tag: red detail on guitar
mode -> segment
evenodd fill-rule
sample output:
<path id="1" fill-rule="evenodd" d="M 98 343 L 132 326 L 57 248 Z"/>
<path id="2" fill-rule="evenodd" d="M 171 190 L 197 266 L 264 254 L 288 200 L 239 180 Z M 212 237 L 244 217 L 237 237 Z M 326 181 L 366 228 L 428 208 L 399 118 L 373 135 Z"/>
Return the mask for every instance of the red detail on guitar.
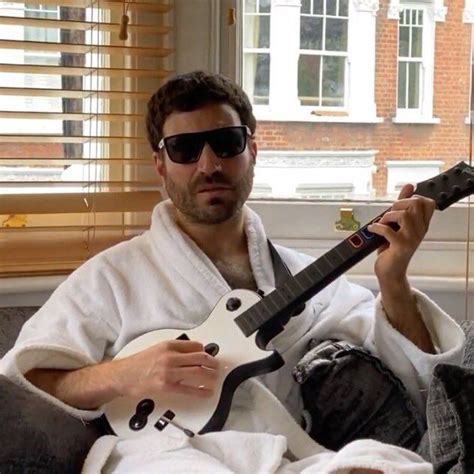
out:
<path id="1" fill-rule="evenodd" d="M 363 245 L 363 241 L 361 237 L 358 235 L 356 234 L 352 236 L 349 239 L 350 244 L 355 248 L 359 248 Z"/>

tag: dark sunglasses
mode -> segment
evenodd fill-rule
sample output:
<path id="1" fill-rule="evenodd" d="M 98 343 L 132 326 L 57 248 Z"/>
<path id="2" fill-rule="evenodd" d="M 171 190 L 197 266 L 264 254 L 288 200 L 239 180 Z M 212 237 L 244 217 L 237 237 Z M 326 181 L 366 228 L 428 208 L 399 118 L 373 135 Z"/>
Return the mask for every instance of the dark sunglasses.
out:
<path id="1" fill-rule="evenodd" d="M 205 144 L 208 143 L 216 156 L 222 159 L 232 158 L 241 153 L 245 150 L 247 142 L 247 136 L 251 136 L 250 130 L 246 125 L 219 128 L 207 131 L 192 133 L 184 133 L 162 138 L 157 146 L 160 150 L 165 148 L 169 157 L 173 162 L 181 164 L 188 164 L 197 162 L 199 159 Z"/>

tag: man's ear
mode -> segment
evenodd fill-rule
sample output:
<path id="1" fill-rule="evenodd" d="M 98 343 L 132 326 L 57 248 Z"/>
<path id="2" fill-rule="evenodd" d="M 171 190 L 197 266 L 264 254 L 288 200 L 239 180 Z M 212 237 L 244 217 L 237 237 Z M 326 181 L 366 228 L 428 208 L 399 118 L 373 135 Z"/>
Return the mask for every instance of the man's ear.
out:
<path id="1" fill-rule="evenodd" d="M 155 169 L 158 175 L 159 175 L 162 179 L 165 171 L 164 160 L 162 154 L 159 152 L 153 152 L 153 154 L 152 154 L 155 164 Z"/>
<path id="2" fill-rule="evenodd" d="M 254 165 L 256 164 L 256 160 L 258 148 L 255 139 L 252 138 L 250 141 L 250 149 L 253 160 Z"/>

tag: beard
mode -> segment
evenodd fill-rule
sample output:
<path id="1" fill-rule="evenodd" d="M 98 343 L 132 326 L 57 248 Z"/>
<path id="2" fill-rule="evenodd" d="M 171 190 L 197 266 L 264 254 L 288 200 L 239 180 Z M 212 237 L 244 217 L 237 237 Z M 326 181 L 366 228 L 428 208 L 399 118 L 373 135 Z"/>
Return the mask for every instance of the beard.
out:
<path id="1" fill-rule="evenodd" d="M 249 197 L 253 185 L 254 169 L 254 162 L 249 160 L 249 164 L 243 175 L 237 180 L 233 180 L 227 177 L 221 172 L 217 171 L 210 175 L 199 175 L 191 182 L 186 186 L 182 186 L 173 180 L 167 172 L 163 178 L 166 190 L 170 199 L 178 210 L 192 223 L 205 224 L 219 224 L 226 221 L 236 215 L 241 210 L 243 205 Z M 203 203 L 198 203 L 198 189 L 207 184 L 232 186 L 232 193 L 223 197 L 214 197 L 209 199 Z"/>

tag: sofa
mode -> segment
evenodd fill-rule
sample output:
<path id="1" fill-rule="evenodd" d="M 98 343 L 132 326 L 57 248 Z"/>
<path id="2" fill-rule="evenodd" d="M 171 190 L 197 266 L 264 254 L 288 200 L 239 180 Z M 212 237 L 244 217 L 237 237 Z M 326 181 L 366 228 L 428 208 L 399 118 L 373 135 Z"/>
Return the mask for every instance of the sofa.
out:
<path id="1" fill-rule="evenodd" d="M 2 425 L 0 432 L 0 474 L 33 473 L 71 473 L 80 472 L 87 453 L 97 438 L 107 433 L 106 423 L 100 419 L 88 424 L 73 417 L 39 397 L 12 383 L 5 376 L 0 376 L 0 418 Z M 436 367 L 432 385 L 429 392 L 427 416 L 428 430 L 417 452 L 433 463 L 436 473 L 465 474 L 474 474 L 474 321 L 466 321 L 461 324 L 467 336 L 467 341 L 462 367 L 441 364 Z M 23 323 L 39 308 L 31 307 L 0 308 L 0 359 L 14 343 Z"/>

